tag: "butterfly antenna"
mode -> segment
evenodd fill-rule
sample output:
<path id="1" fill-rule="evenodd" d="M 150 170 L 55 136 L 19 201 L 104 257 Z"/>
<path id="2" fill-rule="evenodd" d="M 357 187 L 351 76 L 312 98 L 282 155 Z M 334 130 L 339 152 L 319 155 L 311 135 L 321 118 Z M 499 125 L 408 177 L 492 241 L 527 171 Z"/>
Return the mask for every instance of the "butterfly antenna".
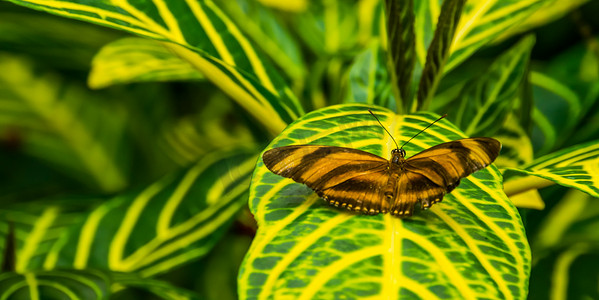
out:
<path id="1" fill-rule="evenodd" d="M 397 143 L 393 137 L 383 124 L 381 122 L 375 114 L 369 109 L 368 108 L 369 113 L 378 121 L 381 126 L 389 135 L 392 139 L 393 141 L 396 145 L 397 149 L 400 149 Z"/>
<path id="2" fill-rule="evenodd" d="M 415 135 L 403 144 L 401 148 L 404 146 L 421 133 L 423 132 L 434 124 L 447 116 L 447 114 L 445 114 L 439 118 L 431 123 Z"/>

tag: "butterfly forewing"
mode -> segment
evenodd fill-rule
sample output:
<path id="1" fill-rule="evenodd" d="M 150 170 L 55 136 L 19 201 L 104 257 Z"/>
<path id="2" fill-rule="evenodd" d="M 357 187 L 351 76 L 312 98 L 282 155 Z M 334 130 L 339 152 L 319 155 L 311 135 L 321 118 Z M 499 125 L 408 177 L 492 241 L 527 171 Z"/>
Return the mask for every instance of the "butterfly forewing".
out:
<path id="1" fill-rule="evenodd" d="M 425 176 L 437 185 L 446 188 L 448 193 L 455 188 L 460 179 L 465 177 L 476 171 L 484 168 L 493 162 L 498 155 L 502 145 L 497 140 L 490 138 L 468 138 L 444 143 L 434 146 L 419 153 L 407 159 L 405 169 L 408 171 L 418 173 Z"/>
<path id="2" fill-rule="evenodd" d="M 383 204 L 380 200 L 382 196 L 382 191 L 388 180 L 388 161 L 371 153 L 355 149 L 340 147 L 304 145 L 293 145 L 276 148 L 266 151 L 263 155 L 263 160 L 266 166 L 274 173 L 286 177 L 291 178 L 297 182 L 304 183 L 331 204 L 353 210 L 372 214 L 387 210 L 389 205 Z"/>
<path id="3" fill-rule="evenodd" d="M 468 138 L 440 144 L 423 151 L 405 160 L 401 151 L 394 152 L 392 160 L 387 160 L 373 154 L 355 149 L 341 147 L 306 145 L 295 145 L 276 148 L 266 151 L 263 155 L 264 164 L 274 173 L 307 185 L 326 201 L 333 205 L 370 214 L 390 212 L 401 217 L 411 216 L 417 204 L 425 209 L 442 200 L 444 194 L 452 191 L 459 183 L 461 179 L 491 164 L 499 154 L 502 145 L 496 140 L 491 138 Z"/>

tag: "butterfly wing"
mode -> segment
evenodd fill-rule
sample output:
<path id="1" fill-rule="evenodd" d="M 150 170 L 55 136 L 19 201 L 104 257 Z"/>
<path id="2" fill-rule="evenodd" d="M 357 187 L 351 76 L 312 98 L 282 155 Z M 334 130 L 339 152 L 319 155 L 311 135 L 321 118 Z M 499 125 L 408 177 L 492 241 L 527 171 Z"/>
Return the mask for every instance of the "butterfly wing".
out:
<path id="1" fill-rule="evenodd" d="M 440 144 L 425 150 L 407 159 L 398 180 L 397 192 L 391 208 L 391 213 L 402 216 L 408 216 L 413 213 L 414 205 L 420 201 L 422 208 L 428 208 L 433 204 L 441 201 L 445 193 L 450 192 L 459 185 L 460 179 L 468 176 L 476 171 L 484 168 L 493 162 L 498 155 L 501 148 L 500 142 L 491 138 L 481 137 L 483 138 L 468 138 Z"/>
<path id="2" fill-rule="evenodd" d="M 267 168 L 276 174 L 292 179 L 297 182 L 305 184 L 312 189 L 320 196 L 332 205 L 344 207 L 351 210 L 373 214 L 388 211 L 389 202 L 384 200 L 383 190 L 389 178 L 388 161 L 371 153 L 355 149 L 341 147 L 306 145 L 292 145 L 270 149 L 263 154 L 263 160 Z"/>

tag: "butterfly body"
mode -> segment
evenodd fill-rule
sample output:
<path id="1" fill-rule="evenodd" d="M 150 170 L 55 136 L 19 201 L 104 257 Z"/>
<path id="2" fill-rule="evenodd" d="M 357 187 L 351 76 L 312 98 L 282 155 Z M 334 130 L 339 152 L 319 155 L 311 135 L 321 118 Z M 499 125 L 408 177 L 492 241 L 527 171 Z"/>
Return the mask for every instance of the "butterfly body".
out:
<path id="1" fill-rule="evenodd" d="M 442 200 L 443 196 L 457 187 L 461 179 L 493 162 L 499 153 L 501 145 L 497 140 L 490 138 L 470 138 L 440 144 L 423 151 L 407 159 L 404 149 L 394 149 L 389 160 L 367 152 L 350 148 L 330 146 L 304 145 L 293 145 L 270 149 L 263 154 L 263 160 L 267 168 L 276 174 L 290 178 L 297 182 L 305 184 L 316 192 L 319 196 L 332 205 L 367 214 L 389 213 L 401 217 L 411 216 L 418 203 L 423 210 Z"/>

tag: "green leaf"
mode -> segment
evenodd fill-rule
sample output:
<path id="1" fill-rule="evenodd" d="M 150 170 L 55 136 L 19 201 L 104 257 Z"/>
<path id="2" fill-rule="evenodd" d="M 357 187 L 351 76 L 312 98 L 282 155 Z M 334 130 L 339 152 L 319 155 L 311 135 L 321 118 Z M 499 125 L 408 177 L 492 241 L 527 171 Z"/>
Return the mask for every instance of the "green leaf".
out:
<path id="1" fill-rule="evenodd" d="M 513 110 L 514 103 L 518 96 L 527 71 L 530 54 L 535 40 L 533 36 L 528 36 L 497 58 L 483 74 L 476 76 L 467 83 L 457 99 L 458 103 L 451 104 L 448 113 L 451 120 L 469 136 L 493 135 L 507 119 L 509 113 Z"/>
<path id="2" fill-rule="evenodd" d="M 521 23 L 516 26 L 511 27 L 505 31 L 492 42 L 496 43 L 505 40 L 508 38 L 524 32 L 528 32 L 535 28 L 548 24 L 562 18 L 568 14 L 580 8 L 585 3 L 589 2 L 589 0 L 572 0 L 568 1 L 551 1 L 545 2 L 543 6 L 541 7 L 528 17 Z"/>
<path id="3" fill-rule="evenodd" d="M 506 175 L 510 172 L 515 172 L 516 174 L 531 175 L 547 179 L 564 186 L 575 188 L 595 197 L 599 197 L 599 140 L 590 142 L 566 148 L 536 159 L 530 164 L 517 168 L 507 168 Z"/>
<path id="4" fill-rule="evenodd" d="M 392 86 L 398 90 L 394 95 L 403 105 L 396 105 L 404 111 L 409 111 L 411 104 L 411 82 L 415 61 L 415 48 L 413 0 L 385 0 L 387 28 L 388 49 L 389 63 L 391 67 Z"/>
<path id="5" fill-rule="evenodd" d="M 165 281 L 142 278 L 133 273 L 112 273 L 111 276 L 114 283 L 115 284 L 126 286 L 126 288 L 133 288 L 147 291 L 163 299 L 167 299 L 180 300 L 189 299 L 191 300 L 200 299 L 200 297 L 194 293 L 177 287 Z M 115 298 L 125 299 L 122 297 L 118 297 L 118 295 L 115 291 Z"/>
<path id="6" fill-rule="evenodd" d="M 357 3 L 350 1 L 342 1 L 335 0 L 331 1 L 310 1 L 307 11 L 296 15 L 293 19 L 294 28 L 298 28 L 297 33 L 304 43 L 314 52 L 322 56 L 336 56 L 351 53 L 362 46 L 370 42 L 371 39 L 379 35 L 380 26 L 383 16 L 382 1 L 361 1 Z"/>
<path id="7" fill-rule="evenodd" d="M 392 92 L 389 75 L 385 64 L 386 60 L 385 53 L 378 42 L 374 42 L 362 52 L 357 55 L 349 70 L 346 96 L 345 103 L 358 103 L 373 104 L 379 106 L 387 107 L 392 110 L 396 110 L 396 103 Z"/>
<path id="8" fill-rule="evenodd" d="M 444 298 L 526 298 L 530 263 L 530 254 L 523 226 L 517 210 L 502 191 L 501 176 L 495 167 L 491 166 L 464 179 L 458 188 L 446 196 L 443 202 L 410 218 L 402 219 L 382 214 L 370 216 L 351 213 L 329 206 L 319 199 L 314 192 L 305 186 L 271 173 L 259 159 L 253 176 L 250 191 L 250 208 L 259 226 L 256 236 L 240 270 L 239 281 L 239 295 L 241 299 L 261 299 L 283 297 L 298 299 L 333 298 L 395 297 L 431 299 Z M 366 109 L 373 109 L 385 125 L 400 143 L 408 139 L 437 118 L 434 114 L 397 115 L 386 109 L 354 104 L 333 106 L 309 113 L 289 126 L 267 149 L 292 144 L 314 144 L 352 147 L 387 157 L 394 144 Z M 443 119 L 404 147 L 409 156 L 433 145 L 464 137 L 458 129 Z"/>
<path id="9" fill-rule="evenodd" d="M 599 270 L 597 255 L 599 237 L 597 230 L 598 223 L 599 203 L 595 198 L 576 189 L 569 189 L 561 199 L 554 197 L 555 200 L 559 200 L 551 209 L 539 225 L 538 233 L 531 236 L 531 245 L 533 253 L 533 264 L 538 271 L 535 276 L 535 280 L 531 280 L 531 295 L 541 298 L 556 297 L 555 299 L 573 299 L 592 298 L 597 295 L 596 284 L 587 278 L 597 278 L 597 270 Z M 544 283 L 551 282 L 549 286 Z"/>
<path id="10" fill-rule="evenodd" d="M 454 37 L 455 32 L 459 22 L 463 7 L 466 1 L 464 0 L 445 0 L 443 4 L 433 39 L 428 49 L 426 60 L 419 84 L 417 96 L 418 108 L 427 110 L 437 88 L 438 83 L 443 74 L 443 70 L 447 60 Z"/>
<path id="11" fill-rule="evenodd" d="M 59 270 L 27 272 L 20 274 L 12 272 L 0 274 L 0 299 L 108 299 L 110 295 L 110 278 L 103 273 L 98 271 L 88 270 Z"/>
<path id="12" fill-rule="evenodd" d="M 182 80 L 200 80 L 205 77 L 195 69 L 187 62 L 182 60 L 171 52 L 160 43 L 153 40 L 141 38 L 123 38 L 107 45 L 102 48 L 94 58 L 92 62 L 92 68 L 88 79 L 88 83 L 91 88 L 98 89 L 117 84 L 126 84 L 136 82 L 173 81 Z"/>
<path id="13" fill-rule="evenodd" d="M 477 0 L 475 1 L 468 1 L 460 20 L 451 49 L 451 55 L 445 67 L 445 73 L 451 70 L 473 54 L 476 51 L 503 33 L 508 29 L 516 26 L 523 22 L 539 9 L 545 5 L 551 5 L 558 1 L 552 0 L 534 0 L 522 1 L 518 0 L 498 1 Z"/>
<path id="14" fill-rule="evenodd" d="M 117 105 L 100 105 L 99 100 L 86 90 L 73 83 L 67 82 L 54 74 L 41 72 L 28 61 L 17 57 L 0 55 L 0 93 L 0 131 L 15 130 L 22 141 L 21 147 L 23 152 L 46 161 L 53 165 L 57 170 L 86 184 L 106 192 L 119 191 L 127 185 L 129 179 L 121 159 L 127 159 L 128 153 L 125 147 L 126 138 L 125 123 L 126 119 Z"/>
<path id="15" fill-rule="evenodd" d="M 72 212 L 74 204 L 87 201 L 69 201 L 63 204 L 44 201 L 41 206 L 29 204 L 0 210 L 0 220 L 13 223 L 17 234 L 16 271 L 21 272 L 42 268 L 46 269 L 67 268 L 97 268 L 123 272 L 138 272 L 141 277 L 147 277 L 168 271 L 180 265 L 203 256 L 210 250 L 247 200 L 247 191 L 251 173 L 256 161 L 255 150 L 238 147 L 234 150 L 217 152 L 206 156 L 196 164 L 183 172 L 169 176 L 136 192 L 125 193 L 81 213 Z"/>
<path id="16" fill-rule="evenodd" d="M 273 133 L 278 133 L 290 122 L 304 113 L 298 101 L 290 92 L 285 80 L 269 62 L 241 32 L 239 28 L 210 0 L 204 0 L 186 3 L 157 1 L 143 2 L 90 2 L 82 3 L 77 1 L 61 0 L 50 3 L 32 1 L 10 0 L 14 3 L 55 14 L 125 31 L 138 35 L 166 42 L 166 46 L 177 55 L 186 60 L 195 68 L 230 96 Z M 269 120 L 264 120 L 265 115 L 269 116 Z"/>
<path id="17" fill-rule="evenodd" d="M 123 35 L 117 32 L 89 24 L 82 23 L 74 20 L 63 19 L 14 6 L 12 3 L 2 2 L 0 8 L 0 50 L 34 58 L 53 69 L 88 72 L 89 64 L 98 48 L 111 41 Z"/>
<path id="18" fill-rule="evenodd" d="M 561 140 L 563 141 L 573 129 L 580 119 L 582 111 L 582 102 L 574 90 L 565 85 L 558 80 L 540 72 L 531 72 L 530 80 L 533 85 L 534 98 L 544 100 L 534 107 L 532 116 L 537 129 L 543 135 L 542 143 L 538 142 L 536 143 L 538 150 L 535 151 L 539 154 L 545 154 L 558 146 Z"/>
<path id="19" fill-rule="evenodd" d="M 450 55 L 443 70 L 446 73 L 452 70 L 478 50 L 499 36 L 508 29 L 514 27 L 522 22 L 544 5 L 548 5 L 557 2 L 553 0 L 533 0 L 527 1 L 513 0 L 503 1 L 471 0 L 465 4 L 450 50 Z M 419 75 L 425 64 L 428 46 L 433 38 L 433 30 L 437 25 L 440 9 L 438 0 L 415 1 L 415 16 L 416 54 L 417 58 L 416 75 Z"/>
<path id="20" fill-rule="evenodd" d="M 215 2 L 226 12 L 242 31 L 248 35 L 262 51 L 268 55 L 272 60 L 291 80 L 294 85 L 301 85 L 306 75 L 306 67 L 302 57 L 300 46 L 290 31 L 282 20 L 271 10 L 264 7 L 265 3 L 261 3 L 251 0 L 219 0 Z M 294 1 L 284 1 L 286 2 L 282 5 L 291 3 Z"/>

